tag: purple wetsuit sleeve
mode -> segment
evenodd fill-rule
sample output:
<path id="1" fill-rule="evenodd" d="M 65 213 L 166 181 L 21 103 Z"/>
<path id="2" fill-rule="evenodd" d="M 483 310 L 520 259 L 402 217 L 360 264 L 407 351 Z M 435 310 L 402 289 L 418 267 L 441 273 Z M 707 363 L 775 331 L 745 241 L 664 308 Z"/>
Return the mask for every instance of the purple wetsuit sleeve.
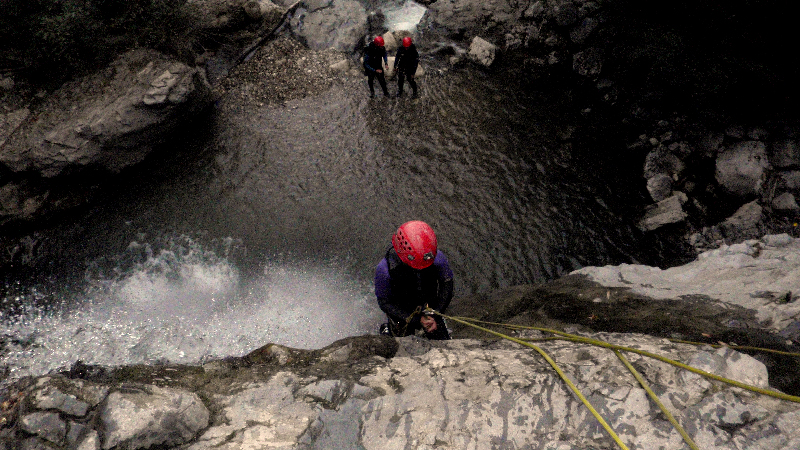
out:
<path id="1" fill-rule="evenodd" d="M 453 273 L 449 265 L 449 261 L 443 252 L 439 251 L 434 261 L 434 265 L 438 270 L 439 286 L 440 284 L 438 295 L 438 303 L 434 309 L 444 314 L 452 299 L 454 283 L 453 280 Z"/>
<path id="2" fill-rule="evenodd" d="M 385 258 L 377 265 L 376 270 L 374 283 L 375 285 L 375 292 L 379 306 L 383 312 L 392 317 L 398 319 L 405 319 L 408 314 L 390 302 L 391 292 L 390 277 L 388 267 L 388 263 Z"/>

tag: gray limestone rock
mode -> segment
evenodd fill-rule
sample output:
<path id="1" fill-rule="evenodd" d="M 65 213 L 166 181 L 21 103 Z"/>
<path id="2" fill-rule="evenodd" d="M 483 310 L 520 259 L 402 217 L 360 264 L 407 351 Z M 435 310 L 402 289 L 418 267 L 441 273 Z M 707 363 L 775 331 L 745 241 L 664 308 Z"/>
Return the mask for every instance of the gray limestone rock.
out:
<path id="1" fill-rule="evenodd" d="M 243 448 L 306 449 L 359 448 L 365 450 L 494 448 L 499 441 L 509 448 L 613 448 L 613 441 L 545 359 L 534 350 L 506 340 L 457 339 L 450 341 L 429 341 L 413 336 L 397 339 L 363 335 L 341 341 L 321 350 L 292 350 L 301 365 L 279 366 L 252 353 L 238 362 L 227 360 L 216 363 L 222 370 L 175 369 L 185 389 L 152 386 L 118 374 L 113 391 L 96 414 L 78 426 L 70 424 L 69 447 L 81 450 L 159 448 L 181 450 L 238 450 Z M 796 426 L 800 405 L 762 396 L 699 375 L 642 354 L 622 350 L 625 355 L 702 448 L 744 450 L 768 448 L 787 449 L 800 439 Z M 612 350 L 598 346 L 561 340 L 536 341 L 536 345 L 552 359 L 632 450 L 682 448 L 682 440 Z M 686 363 L 702 370 L 757 387 L 768 387 L 767 369 L 761 361 L 728 348 L 715 350 L 638 334 L 608 333 L 582 333 L 587 337 Z M 57 423 L 58 413 L 36 410 L 21 417 L 22 432 L 37 434 L 36 438 L 23 437 L 21 448 L 40 449 L 49 448 L 43 439 L 56 429 L 43 423 Z M 513 335 L 524 340 L 543 337 L 542 331 L 520 330 Z M 44 380 L 28 393 L 35 397 L 36 389 L 62 381 L 57 375 Z M 798 243 L 776 237 L 772 240 L 787 252 Z M 616 280 L 636 280 L 627 272 L 618 272 Z M 199 402 L 200 395 L 208 404 L 208 409 Z M 51 439 L 64 441 L 62 433 Z"/>
<path id="2" fill-rule="evenodd" d="M 700 254 L 697 260 L 688 264 L 663 270 L 643 265 L 628 265 L 584 268 L 572 273 L 586 275 L 592 280 L 609 287 L 623 287 L 655 299 L 678 299 L 701 295 L 711 300 L 723 302 L 750 310 L 765 329 L 779 332 L 795 322 L 794 317 L 800 313 L 800 302 L 780 304 L 773 301 L 764 301 L 765 293 L 800 292 L 800 240 L 786 235 L 776 235 L 732 245 L 728 245 Z"/>
<path id="3" fill-rule="evenodd" d="M 37 436 L 43 439 L 56 444 L 61 444 L 65 439 L 67 430 L 65 422 L 61 419 L 57 413 L 51 412 L 34 412 L 23 416 L 20 420 L 20 426 L 23 431 Z"/>
<path id="4" fill-rule="evenodd" d="M 649 152 L 646 157 L 643 172 L 645 178 L 649 179 L 661 174 L 665 174 L 671 176 L 679 176 L 685 169 L 685 165 L 683 161 L 670 151 L 668 147 L 658 145 Z"/>
<path id="5" fill-rule="evenodd" d="M 472 41 L 470 46 L 468 56 L 469 54 L 470 59 L 486 67 L 490 67 L 494 61 L 497 48 L 495 45 L 481 38 L 476 36 Z"/>
<path id="6" fill-rule="evenodd" d="M 795 191 L 800 194 L 800 171 L 796 170 L 790 171 L 781 172 L 780 177 L 781 182 L 786 188 L 790 190 Z"/>
<path id="7" fill-rule="evenodd" d="M 420 28 L 431 28 L 451 37 L 456 37 L 460 39 L 469 38 L 479 35 L 494 34 L 499 37 L 510 31 L 516 19 L 528 9 L 528 4 L 509 0 L 437 0 L 429 6 L 421 24 Z M 532 13 L 538 10 L 535 6 Z"/>
<path id="8" fill-rule="evenodd" d="M 657 204 L 649 206 L 646 210 L 644 216 L 639 223 L 639 228 L 645 231 L 652 231 L 662 226 L 681 222 L 686 219 L 687 215 L 683 209 L 683 205 L 687 199 L 686 194 L 679 192 L 657 203 Z"/>
<path id="9" fill-rule="evenodd" d="M 6 145 L 0 149 L 0 162 L 15 172 L 34 171 L 45 177 L 54 177 L 69 168 L 73 172 L 89 167 L 96 167 L 115 172 L 142 160 L 158 142 L 162 142 L 175 127 L 189 120 L 211 101 L 210 88 L 203 75 L 198 69 L 170 59 L 156 51 L 140 49 L 128 52 L 113 62 L 107 70 L 66 84 L 45 100 L 43 106 L 36 111 L 35 118 L 18 127 L 7 139 Z"/>
<path id="10" fill-rule="evenodd" d="M 716 162 L 716 180 L 725 190 L 732 194 L 743 196 L 760 194 L 766 171 L 769 167 L 765 143 L 758 141 L 744 141 L 731 146 L 718 155 Z"/>
<path id="11" fill-rule="evenodd" d="M 47 386 L 44 389 L 37 391 L 33 399 L 35 406 L 40 409 L 56 409 L 69 415 L 80 417 L 85 416 L 89 409 L 89 405 L 87 403 L 77 399 L 75 395 L 65 394 L 55 387 Z"/>
<path id="12" fill-rule="evenodd" d="M 184 391 L 153 386 L 146 386 L 140 389 L 127 389 L 110 393 L 98 416 L 102 426 L 102 449 L 108 449 L 118 446 L 131 449 L 147 448 L 154 445 L 171 446 L 179 445 L 187 442 L 196 436 L 198 432 L 209 425 L 209 412 L 196 394 Z"/>
<path id="13" fill-rule="evenodd" d="M 772 203 L 772 207 L 777 210 L 782 211 L 800 211 L 800 207 L 797 202 L 794 195 L 788 192 L 784 192 L 773 199 Z"/>
<path id="14" fill-rule="evenodd" d="M 367 13 L 362 4 L 354 0 L 314 0 L 300 4 L 289 21 L 293 33 L 310 48 L 314 50 L 331 49 L 346 52 L 351 52 L 362 37 L 367 34 Z"/>
<path id="15" fill-rule="evenodd" d="M 758 237 L 764 235 L 763 208 L 755 201 L 743 205 L 731 216 L 718 225 L 719 228 L 728 240 L 734 242 L 739 242 L 748 239 L 753 239 Z"/>
<path id="16" fill-rule="evenodd" d="M 673 178 L 666 174 L 661 173 L 652 177 L 647 180 L 647 189 L 654 201 L 659 202 L 672 195 L 673 189 Z"/>

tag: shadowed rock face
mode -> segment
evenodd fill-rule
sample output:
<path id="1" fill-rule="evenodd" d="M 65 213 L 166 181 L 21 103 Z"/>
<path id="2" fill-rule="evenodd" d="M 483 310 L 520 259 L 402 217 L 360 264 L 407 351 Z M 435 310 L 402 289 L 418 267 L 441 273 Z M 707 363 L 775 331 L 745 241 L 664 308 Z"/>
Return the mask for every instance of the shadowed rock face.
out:
<path id="1" fill-rule="evenodd" d="M 500 443 L 510 448 L 612 448 L 614 444 L 595 419 L 545 361 L 532 350 L 504 340 L 492 342 L 468 339 L 431 342 L 414 336 L 395 340 L 387 337 L 365 336 L 339 341 L 324 349 L 311 351 L 268 345 L 246 356 L 207 363 L 201 367 L 143 366 L 106 369 L 76 365 L 71 372 L 20 382 L 4 392 L 0 446 L 22 441 L 27 448 L 145 449 L 153 445 L 166 449 L 234 449 L 249 448 L 336 449 L 438 448 L 442 449 L 493 448 Z M 709 449 L 791 449 L 800 444 L 800 434 L 794 425 L 800 416 L 800 405 L 746 392 L 638 354 L 626 355 L 696 442 Z M 614 353 L 609 349 L 563 341 L 545 341 L 536 343 L 551 356 L 631 449 L 673 449 L 684 444 Z M 690 364 L 702 370 L 763 388 L 769 384 L 766 368 L 759 361 L 730 349 L 715 350 L 640 335 L 595 333 L 591 337 L 632 347 Z M 539 332 L 523 332 L 516 337 L 542 337 Z"/>
<path id="2" fill-rule="evenodd" d="M 184 117 L 193 115 L 210 102 L 210 87 L 201 71 L 171 59 L 154 51 L 135 50 L 121 56 L 104 72 L 65 85 L 48 99 L 35 118 L 18 128 L 0 152 L 0 162 L 15 172 L 35 172 L 46 178 L 58 175 L 68 167 L 74 171 L 87 166 L 98 166 L 114 172 L 141 161 L 156 143 L 162 142 Z"/>

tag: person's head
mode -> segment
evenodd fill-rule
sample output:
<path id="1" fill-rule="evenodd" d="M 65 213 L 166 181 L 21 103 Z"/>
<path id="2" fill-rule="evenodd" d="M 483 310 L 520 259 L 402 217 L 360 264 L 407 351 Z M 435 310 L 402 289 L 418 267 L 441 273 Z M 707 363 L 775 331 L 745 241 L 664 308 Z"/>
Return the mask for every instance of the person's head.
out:
<path id="1" fill-rule="evenodd" d="M 415 269 L 423 269 L 433 265 L 437 252 L 437 240 L 433 230 L 427 223 L 420 221 L 409 221 L 400 226 L 392 238 L 392 243 L 395 250 L 402 262 Z"/>
<path id="2" fill-rule="evenodd" d="M 412 43 L 412 38 L 407 36 L 402 39 L 402 43 L 403 47 L 410 47 Z"/>
<path id="3" fill-rule="evenodd" d="M 382 36 L 376 36 L 373 41 L 375 45 L 379 47 L 383 47 L 385 44 L 384 40 Z"/>

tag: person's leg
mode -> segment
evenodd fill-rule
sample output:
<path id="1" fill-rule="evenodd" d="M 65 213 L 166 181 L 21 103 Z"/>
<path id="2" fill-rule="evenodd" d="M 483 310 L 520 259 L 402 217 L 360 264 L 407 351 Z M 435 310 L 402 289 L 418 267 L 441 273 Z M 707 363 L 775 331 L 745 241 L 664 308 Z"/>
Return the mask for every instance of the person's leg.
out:
<path id="1" fill-rule="evenodd" d="M 405 78 L 404 72 L 401 70 L 399 68 L 397 73 L 398 79 L 398 89 L 397 96 L 400 97 L 403 95 L 403 90 Z"/>
<path id="2" fill-rule="evenodd" d="M 370 97 L 374 97 L 375 93 L 374 92 L 374 82 L 375 74 L 372 72 L 368 74 L 368 84 L 370 92 Z"/>
<path id="3" fill-rule="evenodd" d="M 376 74 L 376 76 L 382 89 L 385 96 L 389 96 L 389 93 L 387 87 L 385 78 L 384 73 L 378 73 L 380 74 Z"/>
<path id="4" fill-rule="evenodd" d="M 416 83 L 414 75 L 409 75 L 408 77 L 408 81 L 413 91 L 411 96 L 415 97 L 418 95 L 418 90 L 417 83 Z"/>

